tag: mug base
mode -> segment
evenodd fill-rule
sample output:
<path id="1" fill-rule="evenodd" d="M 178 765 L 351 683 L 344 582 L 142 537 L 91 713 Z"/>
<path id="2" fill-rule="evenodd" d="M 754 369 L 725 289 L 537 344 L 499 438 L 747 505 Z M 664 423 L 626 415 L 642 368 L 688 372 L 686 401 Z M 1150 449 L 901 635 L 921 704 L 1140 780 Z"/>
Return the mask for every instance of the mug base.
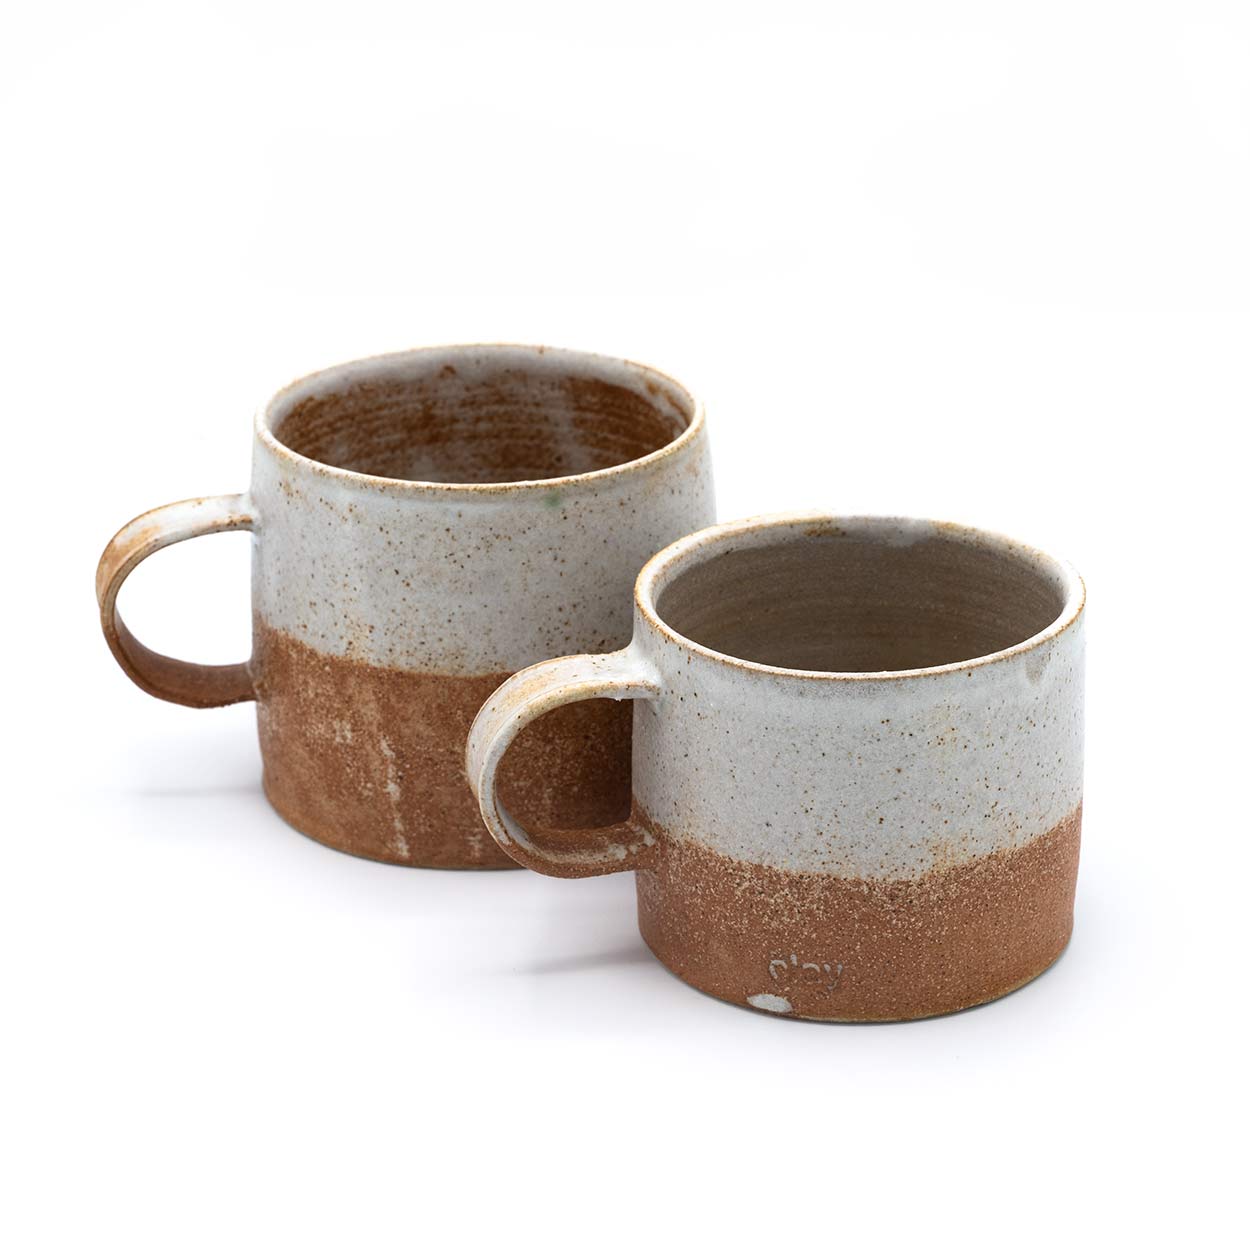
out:
<path id="1" fill-rule="evenodd" d="M 771 1003 L 752 1002 L 750 998 L 736 999 L 705 989 L 667 964 L 644 937 L 644 943 L 664 970 L 687 986 L 705 996 L 752 1014 L 788 1019 L 807 1023 L 846 1025 L 898 1024 L 939 1018 L 959 1014 L 992 1004 L 1025 988 L 1051 970 L 1065 954 L 1070 944 L 1070 938 L 1047 964 L 1016 983 L 996 990 L 987 996 L 960 1005 L 943 1007 L 935 1011 L 906 1015 L 815 1015 L 793 1010 L 783 1010 L 781 1002 Z"/>
<path id="2" fill-rule="evenodd" d="M 485 829 L 475 830 L 472 835 L 459 834 L 438 848 L 419 848 L 404 856 L 369 836 L 354 838 L 337 829 L 322 828 L 310 822 L 306 822 L 284 808 L 270 786 L 266 775 L 261 781 L 269 805 L 291 829 L 315 842 L 347 855 L 391 865 L 416 868 L 468 871 L 489 871 L 519 869 L 519 865 L 496 847 Z M 470 858 L 470 846 L 478 857 Z"/>

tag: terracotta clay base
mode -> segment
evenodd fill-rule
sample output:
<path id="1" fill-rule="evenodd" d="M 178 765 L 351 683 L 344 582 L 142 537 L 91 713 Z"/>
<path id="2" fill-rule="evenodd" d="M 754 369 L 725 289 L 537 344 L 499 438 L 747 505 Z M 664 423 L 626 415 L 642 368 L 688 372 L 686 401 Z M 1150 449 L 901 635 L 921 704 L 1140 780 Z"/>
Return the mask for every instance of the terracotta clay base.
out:
<path id="1" fill-rule="evenodd" d="M 651 826 L 665 848 L 650 868 L 637 872 L 639 923 L 645 941 L 659 960 L 684 981 L 720 999 L 774 1013 L 818 1020 L 863 1021 L 906 1020 L 947 1013 L 1000 997 L 1039 975 L 1061 954 L 1071 935 L 1082 813 L 1079 807 L 1058 825 L 1017 849 L 996 852 L 913 880 L 856 880 L 774 869 L 734 860 Z"/>
<path id="2" fill-rule="evenodd" d="M 258 696 L 258 721 L 266 795 L 279 814 L 296 829 L 339 850 L 389 863 L 443 868 L 514 868 L 485 830 L 462 764 L 468 730 L 479 707 L 509 674 L 451 676 L 397 671 L 323 653 L 258 621 L 255 627 L 253 664 Z M 630 705 L 597 700 L 563 706 L 540 719 L 520 735 L 501 769 L 500 790 L 506 804 L 530 827 L 557 829 L 612 824 L 625 818 L 629 811 Z"/>

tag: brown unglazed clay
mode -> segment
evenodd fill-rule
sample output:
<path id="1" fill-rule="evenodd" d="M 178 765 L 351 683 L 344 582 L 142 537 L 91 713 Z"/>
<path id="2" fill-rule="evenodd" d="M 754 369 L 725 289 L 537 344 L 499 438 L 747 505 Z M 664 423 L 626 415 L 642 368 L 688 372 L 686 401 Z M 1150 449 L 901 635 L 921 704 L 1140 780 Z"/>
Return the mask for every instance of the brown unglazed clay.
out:
<path id="1" fill-rule="evenodd" d="M 463 745 L 477 709 L 510 674 L 463 676 L 407 672 L 326 654 L 258 622 L 254 635 L 259 727 L 266 794 L 277 811 L 296 828 L 340 850 L 388 862 L 439 867 L 515 867 L 482 827 L 477 805 L 462 768 Z M 631 717 L 628 706 L 599 701 L 558 708 L 529 727 L 509 759 L 499 782 L 510 803 L 538 828 L 613 823 L 628 814 Z"/>
<path id="2" fill-rule="evenodd" d="M 814 1019 L 877 1021 L 908 1019 L 954 1011 L 1002 996 L 1039 975 L 1062 953 L 1071 935 L 1082 817 L 1079 808 L 1051 829 L 1017 849 L 996 851 L 931 871 L 914 880 L 853 879 L 811 872 L 790 872 L 734 859 L 665 832 L 639 812 L 640 823 L 651 829 L 664 849 L 636 876 L 640 933 L 656 956 L 679 977 L 696 988 L 727 1000 Z"/>
<path id="3" fill-rule="evenodd" d="M 622 646 L 630 633 L 629 591 L 643 562 L 666 544 L 713 519 L 709 448 L 701 406 L 679 385 L 653 369 L 605 357 L 538 347 L 478 346 L 425 349 L 346 364 L 302 379 L 279 393 L 256 418 L 250 492 L 166 506 L 133 521 L 112 540 L 100 563 L 97 584 L 104 633 L 123 668 L 144 690 L 198 708 L 256 699 L 266 794 L 290 824 L 335 848 L 395 864 L 470 868 L 512 866 L 485 832 L 462 766 L 467 731 L 478 706 L 512 673 L 555 653 Z M 231 528 L 252 530 L 254 651 L 248 663 L 217 667 L 189 664 L 152 653 L 130 634 L 116 611 L 116 592 L 145 556 L 174 541 Z M 629 714 L 614 704 L 556 710 L 527 732 L 500 779 L 504 794 L 535 825 L 555 830 L 622 820 L 628 813 Z"/>

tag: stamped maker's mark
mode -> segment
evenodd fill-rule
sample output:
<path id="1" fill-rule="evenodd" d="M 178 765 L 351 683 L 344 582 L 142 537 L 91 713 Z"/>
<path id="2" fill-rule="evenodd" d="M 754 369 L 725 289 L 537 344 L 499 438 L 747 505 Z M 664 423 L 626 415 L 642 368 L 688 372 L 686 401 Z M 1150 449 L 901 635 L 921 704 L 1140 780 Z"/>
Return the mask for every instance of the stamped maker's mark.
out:
<path id="1" fill-rule="evenodd" d="M 807 1002 L 813 997 L 826 997 L 837 989 L 843 970 L 841 962 L 801 961 L 796 953 L 785 955 L 773 955 L 769 961 L 767 971 L 775 991 L 749 995 L 746 1000 L 749 1005 L 757 1009 L 777 1014 L 791 1014 L 795 1009 L 787 995 L 800 993 Z"/>
<path id="2" fill-rule="evenodd" d="M 801 962 L 797 954 L 791 953 L 788 957 L 780 955 L 771 957 L 768 966 L 768 973 L 774 984 L 787 989 L 800 989 L 826 994 L 831 993 L 837 989 L 843 970 L 843 964 L 839 962 Z"/>

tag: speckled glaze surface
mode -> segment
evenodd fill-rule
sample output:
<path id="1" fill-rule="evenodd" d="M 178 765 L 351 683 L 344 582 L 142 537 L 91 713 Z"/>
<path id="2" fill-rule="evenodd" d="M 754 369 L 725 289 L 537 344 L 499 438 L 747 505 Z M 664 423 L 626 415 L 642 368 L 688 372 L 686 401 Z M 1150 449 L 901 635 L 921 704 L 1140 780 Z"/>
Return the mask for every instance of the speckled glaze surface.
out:
<path id="1" fill-rule="evenodd" d="M 995 534 L 929 521 L 802 514 L 730 523 L 682 539 L 648 562 L 635 585 L 634 640 L 617 653 L 552 660 L 516 675 L 487 701 L 470 734 L 468 765 L 487 825 L 502 848 L 524 865 L 556 876 L 635 870 L 641 933 L 657 957 L 683 980 L 723 999 L 779 1015 L 832 1020 L 898 1020 L 945 1013 L 998 997 L 1037 976 L 1061 954 L 1071 934 L 1081 821 L 1083 726 L 1083 584 L 1064 562 Z M 494 782 L 514 733 L 553 707 L 600 696 L 634 700 L 632 812 L 609 827 L 552 835 L 530 829 Z"/>
<path id="2" fill-rule="evenodd" d="M 424 349 L 352 363 L 309 376 L 282 391 L 257 415 L 251 488 L 248 494 L 187 501 L 145 514 L 119 532 L 102 556 L 96 582 L 104 633 L 123 668 L 144 690 L 195 707 L 256 699 L 266 792 L 276 809 L 299 830 L 346 851 L 394 863 L 446 867 L 503 867 L 512 863 L 486 835 L 462 769 L 465 738 L 477 707 L 508 675 L 553 653 L 621 647 L 630 637 L 629 588 L 649 555 L 715 516 L 709 455 L 702 408 L 678 383 L 651 369 L 616 359 L 548 348 L 478 346 Z M 144 649 L 116 614 L 116 593 L 133 566 L 163 545 L 226 528 L 253 530 L 254 650 L 247 664 L 213 667 L 173 660 Z M 629 714 L 625 707 L 595 704 L 560 709 L 527 732 L 501 775 L 500 787 L 526 819 L 545 829 L 618 820 L 629 811 Z"/>

